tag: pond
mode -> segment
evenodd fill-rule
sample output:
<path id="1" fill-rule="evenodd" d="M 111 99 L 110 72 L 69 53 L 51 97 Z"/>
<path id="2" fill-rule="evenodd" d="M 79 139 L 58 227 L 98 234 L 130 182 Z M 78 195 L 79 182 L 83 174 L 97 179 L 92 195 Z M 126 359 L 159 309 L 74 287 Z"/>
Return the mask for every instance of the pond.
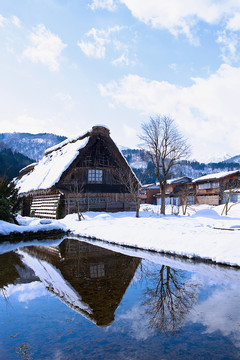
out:
<path id="1" fill-rule="evenodd" d="M 237 269 L 187 261 L 148 252 L 138 251 L 97 242 L 86 242 L 81 239 L 65 238 L 37 242 L 13 244 L 5 243 L 0 245 L 0 358 L 5 360 L 18 359 L 57 359 L 165 359 L 240 359 L 240 271 Z"/>

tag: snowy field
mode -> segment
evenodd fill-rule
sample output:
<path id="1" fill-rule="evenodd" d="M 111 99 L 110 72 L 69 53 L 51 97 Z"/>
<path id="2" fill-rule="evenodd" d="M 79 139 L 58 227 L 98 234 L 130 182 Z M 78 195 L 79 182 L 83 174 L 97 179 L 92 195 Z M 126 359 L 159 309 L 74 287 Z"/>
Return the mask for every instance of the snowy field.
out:
<path id="1" fill-rule="evenodd" d="M 163 216 L 159 214 L 159 207 L 151 205 L 145 205 L 141 207 L 140 218 L 136 218 L 134 212 L 105 213 L 93 212 L 84 213 L 84 220 L 78 221 L 77 214 L 67 215 L 64 219 L 58 220 L 53 220 L 50 225 L 39 219 L 27 218 L 18 217 L 20 222 L 19 231 L 33 231 L 34 228 L 41 229 L 54 228 L 69 229 L 73 234 L 94 239 L 98 239 L 117 244 L 130 246 L 138 248 L 193 258 L 198 258 L 224 264 L 240 266 L 240 204 L 232 206 L 228 216 L 221 216 L 222 206 L 212 207 L 205 205 L 195 206 L 187 211 L 187 216 L 177 215 L 171 215 L 172 211 L 171 206 L 167 207 L 167 215 Z M 6 234 L 8 226 L 17 226 L 7 224 L 1 221 L 0 224 L 0 233 Z"/>

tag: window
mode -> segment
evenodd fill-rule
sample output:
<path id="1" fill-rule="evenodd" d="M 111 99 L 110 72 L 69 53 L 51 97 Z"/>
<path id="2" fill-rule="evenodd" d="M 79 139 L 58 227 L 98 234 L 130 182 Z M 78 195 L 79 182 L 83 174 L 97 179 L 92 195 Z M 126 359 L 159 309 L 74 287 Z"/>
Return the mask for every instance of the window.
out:
<path id="1" fill-rule="evenodd" d="M 90 264 L 90 277 L 93 278 L 97 278 L 104 277 L 105 275 L 105 269 L 104 264 Z"/>
<path id="2" fill-rule="evenodd" d="M 198 189 L 200 190 L 207 189 L 218 188 L 219 186 L 219 182 L 215 182 L 213 183 L 208 183 L 198 184 Z"/>
<path id="3" fill-rule="evenodd" d="M 88 182 L 93 183 L 102 183 L 103 179 L 103 172 L 102 170 L 98 170 L 94 169 L 92 170 L 88 170 Z"/>

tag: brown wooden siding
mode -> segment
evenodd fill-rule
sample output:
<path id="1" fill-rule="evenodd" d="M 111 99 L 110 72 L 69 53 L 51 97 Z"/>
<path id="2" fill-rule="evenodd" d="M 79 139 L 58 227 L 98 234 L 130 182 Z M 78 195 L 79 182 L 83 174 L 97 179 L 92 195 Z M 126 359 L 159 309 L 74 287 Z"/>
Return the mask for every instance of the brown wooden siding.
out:
<path id="1" fill-rule="evenodd" d="M 63 216 L 66 216 L 67 214 L 76 212 L 78 207 L 81 212 L 88 211 L 135 211 L 136 207 L 136 202 L 134 197 L 132 194 L 122 193 L 105 193 L 107 194 L 99 193 L 94 194 L 88 193 L 90 194 L 80 194 L 76 196 L 76 194 L 70 194 L 65 197 L 64 202 L 64 211 Z"/>
<path id="2" fill-rule="evenodd" d="M 197 203 L 200 204 L 217 205 L 219 205 L 220 198 L 219 195 L 205 195 L 200 196 L 197 196 Z"/>

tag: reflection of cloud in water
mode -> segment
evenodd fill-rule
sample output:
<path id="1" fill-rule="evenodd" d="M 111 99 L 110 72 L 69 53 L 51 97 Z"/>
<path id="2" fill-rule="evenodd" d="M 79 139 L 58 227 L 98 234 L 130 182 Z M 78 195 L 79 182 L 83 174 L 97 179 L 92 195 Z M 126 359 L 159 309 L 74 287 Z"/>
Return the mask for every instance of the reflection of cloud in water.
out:
<path id="1" fill-rule="evenodd" d="M 229 288 L 225 289 L 216 289 L 213 293 L 208 299 L 197 305 L 191 313 L 189 319 L 191 321 L 194 323 L 200 323 L 207 327 L 206 328 L 205 333 L 213 333 L 220 330 L 223 335 L 228 337 L 231 336 L 231 339 L 235 345 L 240 348 L 240 301 L 239 303 L 240 295 L 240 288 L 239 284 L 232 284 Z"/>
<path id="2" fill-rule="evenodd" d="M 111 328 L 111 330 L 116 331 L 122 331 L 123 328 L 129 330 L 127 330 L 130 336 L 139 341 L 142 340 L 146 340 L 154 334 L 154 330 L 150 328 L 149 327 L 149 320 L 148 316 L 146 316 L 145 312 L 144 314 L 141 307 L 137 305 L 135 305 L 129 310 L 125 313 L 124 314 L 120 314 L 117 318 L 117 322 Z"/>
<path id="3" fill-rule="evenodd" d="M 64 354 L 61 350 L 57 349 L 58 350 L 54 350 L 56 351 L 54 352 L 52 360 L 66 360 L 66 354 Z"/>
<path id="4" fill-rule="evenodd" d="M 14 295 L 16 296 L 18 301 L 21 302 L 25 302 L 30 301 L 43 296 L 46 296 L 48 293 L 42 283 L 38 281 L 37 281 L 26 284 L 9 285 L 9 286 L 5 288 L 5 296 L 9 297 Z M 0 295 L 4 296 L 1 293 L 0 294 Z"/>

